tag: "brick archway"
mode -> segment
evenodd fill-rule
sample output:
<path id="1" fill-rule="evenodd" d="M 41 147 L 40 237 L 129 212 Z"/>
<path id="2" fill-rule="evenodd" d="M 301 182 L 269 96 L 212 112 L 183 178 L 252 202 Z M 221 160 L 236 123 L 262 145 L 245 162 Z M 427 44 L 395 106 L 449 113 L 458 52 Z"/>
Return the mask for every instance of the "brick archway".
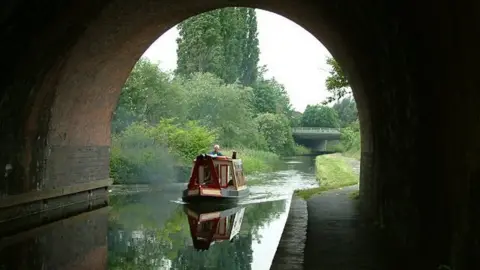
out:
<path id="1" fill-rule="evenodd" d="M 1 106 L 2 115 L 9 115 L 11 120 L 3 120 L 5 129 L 12 130 L 2 136 L 3 145 L 7 151 L 2 153 L 0 163 L 1 168 L 7 165 L 12 167 L 1 189 L 3 194 L 15 194 L 33 190 L 61 187 L 68 183 L 80 183 L 108 178 L 108 168 L 110 136 L 110 122 L 122 86 L 137 60 L 159 36 L 179 22 L 191 16 L 210 10 L 234 5 L 258 7 L 286 16 L 303 26 L 320 39 L 348 69 L 354 71 L 353 51 L 349 50 L 346 29 L 336 28 L 335 17 L 326 13 L 334 7 L 326 5 L 321 7 L 309 4 L 285 3 L 267 0 L 254 5 L 256 1 L 244 0 L 236 2 L 213 0 L 200 3 L 186 0 L 167 5 L 158 1 L 146 0 L 137 1 L 116 0 L 103 4 L 73 4 L 53 5 L 46 8 L 51 12 L 48 17 L 20 9 L 11 11 L 33 16 L 35 26 L 29 21 L 15 21 L 6 32 L 11 42 L 4 45 L 13 52 L 17 51 L 22 53 L 12 53 L 10 60 L 16 65 L 7 79 L 6 97 L 14 95 L 17 107 Z M 19 34 L 28 30 L 34 31 L 36 35 L 28 36 Z"/>

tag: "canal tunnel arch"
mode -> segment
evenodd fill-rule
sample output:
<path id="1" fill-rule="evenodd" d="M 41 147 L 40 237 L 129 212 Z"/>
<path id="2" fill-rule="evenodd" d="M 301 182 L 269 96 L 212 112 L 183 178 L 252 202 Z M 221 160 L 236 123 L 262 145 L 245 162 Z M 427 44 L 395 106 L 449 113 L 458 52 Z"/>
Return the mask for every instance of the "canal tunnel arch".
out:
<path id="1" fill-rule="evenodd" d="M 307 29 L 344 58 L 352 66 L 351 56 L 345 49 L 338 30 L 333 28 L 334 23 L 323 22 L 319 24 L 314 6 L 297 9 L 297 4 L 280 4 L 270 1 L 254 5 L 248 1 L 233 3 L 226 1 L 213 1 L 200 4 L 192 4 L 187 1 L 171 5 L 146 0 L 131 4 L 126 1 L 111 1 L 104 4 L 76 6 L 72 4 L 52 5 L 49 10 L 58 12 L 47 15 L 31 14 L 20 6 L 12 9 L 12 16 L 17 15 L 31 16 L 37 20 L 35 27 L 26 21 L 17 21 L 4 30 L 11 41 L 3 46 L 11 51 L 9 59 L 14 67 L 4 78 L 5 85 L 2 112 L 5 117 L 2 127 L 12 129 L 11 133 L 5 136 L 4 144 L 6 151 L 2 155 L 2 168 L 12 168 L 5 171 L 8 179 L 21 179 L 4 186 L 3 193 L 10 194 L 55 186 L 56 174 L 64 175 L 69 170 L 61 171 L 60 166 L 48 166 L 59 156 L 66 168 L 65 152 L 82 151 L 74 146 L 99 146 L 98 155 L 104 155 L 109 149 L 100 150 L 102 146 L 108 146 L 110 141 L 110 121 L 121 88 L 136 61 L 159 36 L 179 22 L 189 17 L 212 9 L 238 5 L 258 7 L 278 13 L 292 19 Z M 22 30 L 36 33 L 30 36 L 19 34 Z M 14 102 L 23 106 L 7 107 Z M 23 117 L 24 121 L 15 121 L 14 117 Z M 46 163 L 36 162 L 46 157 Z M 13 22 L 7 15 L 6 22 Z M 65 22 L 60 27 L 58 22 Z M 94 172 L 106 176 L 99 171 Z M 42 178 L 49 179 L 45 183 Z M 42 148 L 50 150 L 45 152 Z"/>
<path id="2" fill-rule="evenodd" d="M 468 33 L 479 33 L 472 1 L 463 1 L 452 8 L 442 2 L 432 5 L 409 2 L 367 4 L 354 1 L 318 2 L 303 1 L 241 0 L 236 1 L 214 0 L 198 2 L 187 0 L 172 2 L 147 0 L 75 1 L 55 1 L 39 4 L 18 0 L 5 4 L 1 16 L 2 50 L 5 73 L 1 74 L 0 117 L 1 124 L 0 145 L 0 169 L 4 170 L 4 178 L 0 184 L 2 197 L 32 191 L 63 187 L 75 183 L 90 183 L 108 178 L 110 131 L 110 121 L 122 86 L 134 64 L 153 41 L 172 26 L 189 17 L 210 10 L 231 6 L 245 6 L 265 9 L 287 17 L 305 28 L 322 42 L 342 66 L 348 76 L 358 107 L 362 136 L 361 200 L 372 217 L 388 230 L 399 245 L 408 248 L 428 247 L 433 257 L 450 257 L 450 249 L 458 252 L 461 259 L 469 254 L 463 249 L 473 244 L 478 235 L 463 227 L 464 222 L 478 224 L 473 200 L 480 175 L 479 109 L 476 105 L 479 95 L 473 80 L 473 66 L 479 59 L 478 46 L 468 39 Z M 463 211 L 454 215 L 453 207 L 461 207 Z M 461 141 L 452 147 L 448 140 Z M 455 238 L 438 236 L 456 234 Z M 426 153 L 437 153 L 425 159 Z"/>
<path id="3" fill-rule="evenodd" d="M 34 14 L 19 5 L 12 8 L 4 20 L 12 24 L 4 31 L 10 42 L 3 46 L 9 51 L 9 59 L 13 66 L 10 73 L 4 74 L 4 96 L 2 104 L 2 128 L 11 132 L 4 134 L 1 164 L 6 176 L 2 184 L 2 194 L 11 195 L 28 191 L 62 186 L 65 178 L 75 182 L 108 178 L 108 147 L 110 143 L 110 122 L 122 86 L 135 63 L 145 51 L 158 37 L 176 24 L 187 18 L 213 9 L 231 6 L 251 6 L 273 11 L 297 22 L 326 44 L 353 68 L 354 63 L 340 36 L 340 31 L 334 28 L 334 22 L 319 22 L 316 6 L 279 3 L 268 1 L 254 5 L 252 1 L 241 1 L 233 3 L 226 1 L 213 1 L 200 4 L 193 4 L 187 1 L 166 5 L 160 2 L 144 0 L 137 3 L 118 0 L 93 5 L 53 4 L 49 7 L 50 14 Z M 13 21 L 14 16 L 22 19 L 21 15 L 35 19 L 35 26 L 26 21 Z M 35 35 L 21 35 L 22 30 Z"/>

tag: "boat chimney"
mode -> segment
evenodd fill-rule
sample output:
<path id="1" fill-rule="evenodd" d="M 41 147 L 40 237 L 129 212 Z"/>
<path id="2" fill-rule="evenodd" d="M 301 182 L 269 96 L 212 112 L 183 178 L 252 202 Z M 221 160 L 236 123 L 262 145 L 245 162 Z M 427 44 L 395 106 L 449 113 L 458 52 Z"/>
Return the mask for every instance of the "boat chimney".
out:
<path id="1" fill-rule="evenodd" d="M 238 152 L 234 151 L 233 150 L 232 159 L 236 159 L 237 155 L 237 153 Z"/>

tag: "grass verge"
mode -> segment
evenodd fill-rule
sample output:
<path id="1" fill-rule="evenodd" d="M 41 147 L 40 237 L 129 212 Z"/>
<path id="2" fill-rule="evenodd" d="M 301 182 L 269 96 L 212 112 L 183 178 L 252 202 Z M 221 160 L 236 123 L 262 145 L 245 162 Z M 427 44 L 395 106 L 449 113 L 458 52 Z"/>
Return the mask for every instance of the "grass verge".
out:
<path id="1" fill-rule="evenodd" d="M 334 154 L 332 155 L 322 155 L 316 157 L 316 177 L 320 186 L 317 188 L 302 190 L 297 190 L 295 194 L 305 199 L 309 199 L 312 196 L 325 191 L 353 185 L 357 184 L 359 177 L 353 170 L 351 166 L 343 156 Z"/>
<path id="2" fill-rule="evenodd" d="M 361 156 L 361 151 L 359 149 L 353 150 L 347 151 L 341 154 L 344 156 L 356 159 L 356 160 L 360 160 Z"/>
<path id="3" fill-rule="evenodd" d="M 259 173 L 264 172 L 270 172 L 275 170 L 275 169 L 281 161 L 279 156 L 275 153 L 257 150 L 249 149 L 235 149 L 237 152 L 237 158 L 241 159 L 243 164 L 245 174 Z M 227 156 L 232 156 L 232 149 L 222 150 L 222 153 Z"/>
<path id="4" fill-rule="evenodd" d="M 353 200 L 355 200 L 359 199 L 359 191 L 357 190 L 355 191 L 354 191 L 349 194 L 349 198 Z"/>

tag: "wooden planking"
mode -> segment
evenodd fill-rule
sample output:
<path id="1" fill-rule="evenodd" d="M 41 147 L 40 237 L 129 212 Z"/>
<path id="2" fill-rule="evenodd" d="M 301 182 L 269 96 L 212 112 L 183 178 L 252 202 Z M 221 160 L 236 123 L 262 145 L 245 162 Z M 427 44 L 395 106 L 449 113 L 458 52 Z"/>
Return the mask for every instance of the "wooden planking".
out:
<path id="1" fill-rule="evenodd" d="M 226 160 L 213 160 L 214 164 L 217 165 L 231 165 L 232 163 L 232 161 Z"/>
<path id="2" fill-rule="evenodd" d="M 238 182 L 236 171 L 236 168 L 234 164 L 232 164 L 233 179 L 233 183 L 236 190 L 238 190 L 239 187 Z"/>
<path id="3" fill-rule="evenodd" d="M 203 195 L 220 196 L 222 196 L 221 191 L 217 189 L 204 188 L 200 190 L 201 195 Z"/>
<path id="4" fill-rule="evenodd" d="M 113 179 L 109 178 L 108 179 L 98 180 L 85 183 L 81 183 L 63 187 L 30 192 L 17 195 L 12 195 L 4 197 L 0 199 L 0 208 L 4 208 L 11 207 L 17 205 L 24 204 L 46 199 L 50 199 L 71 194 L 107 187 L 113 184 Z"/>
<path id="5" fill-rule="evenodd" d="M 221 170 L 221 185 L 222 187 L 226 187 L 228 183 L 228 167 L 230 166 L 226 165 L 222 165 L 220 166 Z"/>

